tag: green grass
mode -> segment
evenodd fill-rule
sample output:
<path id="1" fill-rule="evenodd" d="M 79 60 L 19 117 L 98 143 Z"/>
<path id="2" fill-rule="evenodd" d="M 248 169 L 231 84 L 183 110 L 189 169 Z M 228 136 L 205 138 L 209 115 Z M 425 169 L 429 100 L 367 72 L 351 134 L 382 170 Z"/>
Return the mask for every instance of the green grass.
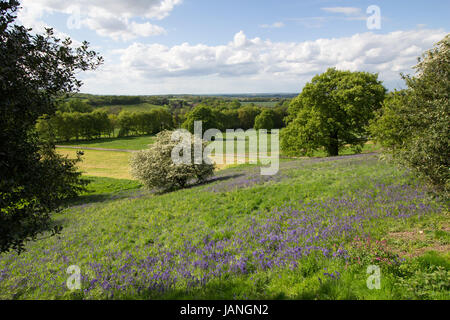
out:
<path id="1" fill-rule="evenodd" d="M 150 143 L 151 145 L 154 141 L 154 136 L 139 136 L 137 137 L 132 137 L 110 138 L 105 138 L 88 141 L 74 141 L 59 143 L 59 145 L 75 146 L 100 148 L 115 149 L 139 150 L 147 148 Z"/>
<path id="2" fill-rule="evenodd" d="M 364 145 L 361 151 L 361 153 L 367 153 L 380 152 L 380 146 L 370 141 L 365 144 Z M 355 150 L 353 148 L 349 147 L 344 147 L 343 149 L 339 151 L 339 155 L 350 155 L 355 154 Z M 318 150 L 314 152 L 313 151 L 312 157 L 326 157 L 327 155 L 325 150 Z"/>
<path id="3" fill-rule="evenodd" d="M 100 195 L 118 192 L 121 191 L 138 189 L 142 187 L 142 185 L 139 181 L 124 179 L 118 179 L 103 177 L 87 176 L 82 177 L 89 181 L 86 191 L 81 194 L 81 196 L 92 195 Z"/>
<path id="4" fill-rule="evenodd" d="M 80 291 L 69 292 L 64 285 L 68 276 L 65 271 L 69 265 L 77 264 L 88 279 L 96 277 L 96 265 L 103 266 L 102 272 L 117 273 L 125 262 L 130 263 L 157 254 L 158 250 L 182 248 L 184 241 L 190 239 L 196 246 L 203 243 L 205 235 L 210 234 L 217 240 L 229 238 L 236 233 L 247 229 L 251 220 L 258 221 L 270 216 L 273 208 L 289 206 L 302 209 L 302 203 L 309 203 L 349 194 L 359 198 L 364 192 L 377 193 L 377 185 L 417 184 L 415 179 L 387 163 L 378 161 L 374 157 L 312 163 L 301 159 L 283 171 L 284 179 L 221 192 L 211 192 L 210 188 L 228 182 L 222 181 L 165 194 L 154 194 L 138 189 L 138 184 L 132 181 L 94 178 L 90 195 L 111 195 L 105 200 L 92 201 L 68 208 L 55 216 L 55 220 L 65 227 L 58 237 L 46 237 L 26 245 L 27 251 L 18 256 L 14 253 L 2 254 L 0 258 L 0 299 L 146 299 L 150 298 L 239 299 L 421 299 L 450 298 L 448 289 L 442 290 L 442 280 L 448 273 L 448 256 L 437 252 L 429 257 L 408 259 L 398 268 L 383 267 L 382 290 L 369 290 L 366 285 L 366 265 L 352 264 L 318 255 L 312 255 L 302 259 L 296 268 L 273 268 L 266 270 L 255 270 L 247 274 L 230 274 L 215 278 L 202 285 L 188 290 L 182 282 L 170 290 L 160 293 L 132 290 L 116 291 L 114 297 L 107 295 L 100 285 L 87 293 Z M 388 238 L 391 232 L 419 228 L 439 231 L 448 221 L 448 213 L 442 212 L 418 218 L 378 220 L 370 225 L 370 233 L 374 239 Z M 329 272 L 339 270 L 341 276 L 337 281 L 323 276 L 326 267 Z M 237 174 L 248 167 L 230 169 L 222 173 Z M 426 205 L 437 206 L 436 201 L 431 197 L 424 200 Z M 128 196 L 114 198 L 120 192 L 128 192 Z M 385 206 L 382 200 L 377 206 Z M 131 277 L 140 277 L 138 272 Z"/>
<path id="5" fill-rule="evenodd" d="M 158 108 L 163 108 L 163 106 L 155 105 L 148 103 L 139 103 L 141 104 L 127 105 L 114 105 L 100 106 L 96 107 L 96 109 L 100 109 L 108 111 L 109 110 L 116 110 L 120 109 L 125 111 L 136 112 L 143 112 Z"/>
<path id="6" fill-rule="evenodd" d="M 105 177 L 83 176 L 83 179 L 90 181 L 85 190 L 77 198 L 69 200 L 65 206 L 81 205 L 89 203 L 111 200 L 128 197 L 135 192 L 142 188 L 142 184 L 138 181 L 126 179 L 118 179 Z"/>

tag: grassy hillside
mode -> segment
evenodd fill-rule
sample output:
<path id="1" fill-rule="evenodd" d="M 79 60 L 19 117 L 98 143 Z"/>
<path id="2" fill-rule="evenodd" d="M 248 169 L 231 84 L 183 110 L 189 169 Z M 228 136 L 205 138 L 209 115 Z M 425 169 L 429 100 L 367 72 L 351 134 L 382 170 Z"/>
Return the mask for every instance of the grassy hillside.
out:
<path id="1" fill-rule="evenodd" d="M 109 189 L 107 180 L 99 179 L 91 185 L 90 199 L 83 204 L 73 203 L 54 218 L 65 227 L 59 237 L 45 237 L 27 245 L 27 251 L 19 256 L 13 253 L 0 255 L 0 298 L 15 299 L 45 298 L 80 299 L 215 298 L 234 299 L 370 299 L 449 298 L 449 236 L 448 213 L 440 202 L 427 194 L 425 188 L 407 174 L 371 155 L 333 159 L 320 159 L 283 162 L 281 171 L 275 176 L 261 176 L 257 167 L 247 166 L 224 170 L 210 183 L 171 193 L 157 194 L 143 190 L 129 182 L 111 181 L 128 187 L 123 190 Z M 66 268 L 71 265 L 79 265 L 82 273 L 82 290 L 69 292 L 66 287 Z M 381 290 L 371 290 L 366 286 L 368 264 L 381 267 Z M 423 233 L 423 240 L 401 238 L 408 233 Z M 96 189 L 103 197 L 95 197 Z"/>

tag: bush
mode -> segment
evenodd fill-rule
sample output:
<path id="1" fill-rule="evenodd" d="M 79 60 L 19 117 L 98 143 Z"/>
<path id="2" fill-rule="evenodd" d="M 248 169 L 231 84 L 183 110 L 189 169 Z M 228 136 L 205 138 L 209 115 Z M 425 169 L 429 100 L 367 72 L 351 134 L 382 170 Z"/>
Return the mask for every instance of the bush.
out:
<path id="1" fill-rule="evenodd" d="M 448 34 L 436 47 L 426 52 L 415 68 L 417 72 L 415 76 L 403 76 L 408 88 L 404 91 L 392 93 L 383 105 L 375 121 L 371 122 L 371 130 L 374 137 L 388 152 L 393 154 L 395 160 L 411 169 L 431 183 L 437 189 L 448 193 L 450 189 L 449 169 L 450 165 L 450 134 L 449 130 L 450 112 L 448 98 L 450 90 L 450 37 Z"/>
<path id="2" fill-rule="evenodd" d="M 202 182 L 208 177 L 214 174 L 214 164 L 208 164 L 203 162 L 200 164 L 194 164 L 194 140 L 193 135 L 189 134 L 190 139 L 191 159 L 191 163 L 187 164 L 175 164 L 172 158 L 172 150 L 180 143 L 177 141 L 172 141 L 172 131 L 163 131 L 157 135 L 154 143 L 146 150 L 142 150 L 133 154 L 130 161 L 131 167 L 131 174 L 140 181 L 149 189 L 155 188 L 164 191 L 170 191 L 186 187 L 189 182 Z M 207 142 L 202 142 L 202 151 L 204 151 Z"/>

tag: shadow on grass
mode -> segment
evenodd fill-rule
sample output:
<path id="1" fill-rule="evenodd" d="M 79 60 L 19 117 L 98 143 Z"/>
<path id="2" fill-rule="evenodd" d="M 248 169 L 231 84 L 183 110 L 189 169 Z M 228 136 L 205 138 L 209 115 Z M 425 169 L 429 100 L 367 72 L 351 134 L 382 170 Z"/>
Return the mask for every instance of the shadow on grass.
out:
<path id="1" fill-rule="evenodd" d="M 205 181 L 198 182 L 200 181 L 190 183 L 184 187 L 171 190 L 160 190 L 162 191 L 155 190 L 149 191 L 151 192 L 159 195 L 168 194 L 172 192 L 178 191 L 180 190 L 189 189 L 206 185 L 216 182 L 221 181 L 225 181 L 231 179 L 240 177 L 246 175 L 242 173 L 238 174 L 234 174 L 217 176 L 215 176 Z"/>
<path id="2" fill-rule="evenodd" d="M 129 190 L 125 190 L 117 192 L 106 193 L 98 194 L 89 194 L 81 195 L 76 198 L 66 200 L 63 204 L 63 207 L 72 207 L 81 206 L 104 202 L 117 200 L 122 199 L 134 199 L 149 195 L 154 192 L 147 191 L 144 189 L 131 189 Z"/>
<path id="3" fill-rule="evenodd" d="M 262 300 L 311 300 L 332 298 L 328 295 L 330 288 L 321 286 L 305 290 L 293 296 L 288 296 L 282 290 L 268 292 L 264 285 L 254 287 L 253 292 L 249 292 L 249 285 L 247 281 L 240 281 L 239 279 L 227 280 L 221 280 L 213 281 L 203 286 L 189 289 L 170 289 L 164 292 L 160 293 L 151 292 L 146 290 L 142 291 L 138 298 L 143 299 L 168 300 Z"/>

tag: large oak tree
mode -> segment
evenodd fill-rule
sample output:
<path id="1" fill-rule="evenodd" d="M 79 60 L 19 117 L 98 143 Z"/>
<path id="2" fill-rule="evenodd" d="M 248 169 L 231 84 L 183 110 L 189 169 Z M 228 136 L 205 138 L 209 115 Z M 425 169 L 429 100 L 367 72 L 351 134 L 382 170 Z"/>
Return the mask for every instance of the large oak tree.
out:
<path id="1" fill-rule="evenodd" d="M 286 120 L 288 124 L 286 128 L 282 130 L 282 136 L 281 147 L 286 154 L 296 155 L 309 154 L 323 147 L 329 156 L 336 156 L 345 145 L 351 145 L 357 149 L 361 148 L 366 139 L 368 122 L 374 117 L 374 111 L 379 109 L 385 96 L 386 90 L 376 74 L 361 72 L 340 71 L 330 67 L 325 73 L 315 76 L 312 81 L 306 84 L 302 91 L 290 104 Z"/>

